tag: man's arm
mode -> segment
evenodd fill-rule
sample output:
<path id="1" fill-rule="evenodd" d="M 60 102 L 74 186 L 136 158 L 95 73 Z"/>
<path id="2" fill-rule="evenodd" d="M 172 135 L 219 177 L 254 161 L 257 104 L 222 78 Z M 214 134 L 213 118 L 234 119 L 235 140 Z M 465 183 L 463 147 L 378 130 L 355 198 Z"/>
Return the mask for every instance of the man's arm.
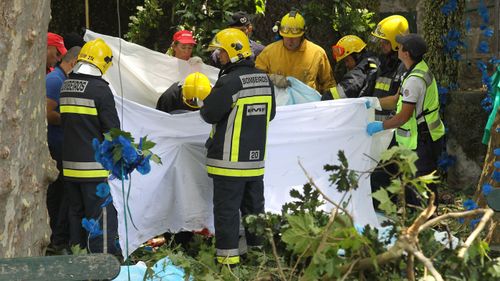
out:
<path id="1" fill-rule="evenodd" d="M 319 62 L 318 69 L 317 77 L 316 79 L 318 83 L 317 82 L 317 87 L 318 87 L 317 91 L 321 93 L 335 86 L 336 86 L 336 82 L 334 78 L 332 73 L 332 69 L 327 57 L 326 53 L 323 51 L 321 55 L 320 64 Z"/>
<path id="2" fill-rule="evenodd" d="M 47 105 L 46 108 L 46 116 L 48 124 L 53 125 L 61 125 L 61 118 L 60 113 L 56 111 L 57 106 L 58 108 L 58 103 L 54 100 L 50 98 L 46 98 Z"/>
<path id="3" fill-rule="evenodd" d="M 387 120 L 383 121 L 383 129 L 388 129 L 397 128 L 401 126 L 407 122 L 410 118 L 415 110 L 415 104 L 413 103 L 403 103 L 401 111 L 391 118 Z"/>
<path id="4" fill-rule="evenodd" d="M 232 109 L 232 94 L 237 93 L 241 84 L 238 82 L 240 81 L 231 83 L 231 81 L 227 81 L 227 76 L 223 76 L 218 79 L 215 85 L 212 89 L 210 93 L 205 99 L 202 107 L 200 110 L 200 114 L 204 121 L 210 124 L 215 124 L 222 120 Z"/>
<path id="5" fill-rule="evenodd" d="M 379 98 L 380 106 L 381 104 L 382 109 L 387 110 L 392 110 L 396 109 L 396 107 L 399 97 L 399 93 L 398 93 L 394 95 L 381 98 Z"/>
<path id="6" fill-rule="evenodd" d="M 109 87 L 107 86 L 99 86 L 100 96 L 100 101 L 98 105 L 97 104 L 98 116 L 101 124 L 102 132 L 104 133 L 108 132 L 112 128 L 120 128 L 120 121 L 117 113 L 113 95 Z"/>

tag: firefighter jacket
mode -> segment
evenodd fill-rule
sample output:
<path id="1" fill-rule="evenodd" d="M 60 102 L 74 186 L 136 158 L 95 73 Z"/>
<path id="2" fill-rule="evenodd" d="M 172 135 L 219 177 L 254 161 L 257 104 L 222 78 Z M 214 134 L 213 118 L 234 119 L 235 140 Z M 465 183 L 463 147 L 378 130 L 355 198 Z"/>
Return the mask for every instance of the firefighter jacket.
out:
<path id="1" fill-rule="evenodd" d="M 374 89 L 373 96 L 380 98 L 390 96 L 397 94 L 402 81 L 402 77 L 406 71 L 406 70 L 403 64 L 398 58 L 397 52 L 392 52 L 388 55 L 382 55 L 379 57 L 380 63 L 379 72 L 378 76 L 376 80 Z M 376 120 L 383 120 L 387 118 L 392 112 L 391 110 L 385 110 L 381 111 L 376 111 Z"/>
<path id="2" fill-rule="evenodd" d="M 92 144 L 93 139 L 96 138 L 101 142 L 103 141 L 103 133 L 107 132 L 112 128 L 120 128 L 120 123 L 116 110 L 113 95 L 106 81 L 99 76 L 71 73 L 61 88 L 60 109 L 64 136 L 63 141 L 63 173 L 65 180 L 80 182 L 91 182 L 100 181 L 108 177 L 108 171 L 103 168 L 100 163 L 96 162 L 94 150 Z"/>
<path id="3" fill-rule="evenodd" d="M 345 74 L 340 82 L 334 87 L 322 94 L 322 100 L 327 100 L 343 98 L 356 98 L 364 96 L 372 96 L 378 72 L 379 64 L 378 58 L 364 51 L 359 58 L 359 63 L 351 70 Z"/>
<path id="4" fill-rule="evenodd" d="M 294 77 L 321 93 L 336 85 L 333 77 L 332 70 L 329 61 L 325 52 L 321 47 L 304 38 L 302 43 L 298 50 L 292 51 L 286 49 L 282 40 L 273 43 L 265 47 L 263 51 L 256 57 L 256 68 L 260 69 L 267 73 Z"/>
<path id="5" fill-rule="evenodd" d="M 444 135 L 445 131 L 444 125 L 440 118 L 439 111 L 440 107 L 436 80 L 430 71 L 425 61 L 420 61 L 409 73 L 403 80 L 403 88 L 408 78 L 413 76 L 420 78 L 425 82 L 426 88 L 422 111 L 417 117 L 415 111 L 408 121 L 396 130 L 396 140 L 399 145 L 412 149 L 416 149 L 418 141 L 418 121 L 423 117 L 426 124 L 426 128 L 430 134 L 434 142 Z M 403 103 L 401 93 L 397 105 L 397 113 L 400 113 Z"/>
<path id="6" fill-rule="evenodd" d="M 269 121 L 274 118 L 276 109 L 274 87 L 267 74 L 255 68 L 251 60 L 247 59 L 236 63 L 231 63 L 220 71 L 218 79 L 209 96 L 204 100 L 204 104 L 200 111 L 201 117 L 208 123 L 213 124 L 210 136 L 206 143 L 207 151 L 207 169 L 209 176 L 222 176 L 245 180 L 261 179 L 264 174 L 264 164 L 267 135 Z"/>
<path id="7" fill-rule="evenodd" d="M 173 114 L 178 113 L 189 111 L 194 111 L 199 110 L 189 106 L 184 103 L 182 97 L 182 86 L 177 82 L 172 85 L 162 94 L 157 102 L 156 109 L 164 112 Z"/>

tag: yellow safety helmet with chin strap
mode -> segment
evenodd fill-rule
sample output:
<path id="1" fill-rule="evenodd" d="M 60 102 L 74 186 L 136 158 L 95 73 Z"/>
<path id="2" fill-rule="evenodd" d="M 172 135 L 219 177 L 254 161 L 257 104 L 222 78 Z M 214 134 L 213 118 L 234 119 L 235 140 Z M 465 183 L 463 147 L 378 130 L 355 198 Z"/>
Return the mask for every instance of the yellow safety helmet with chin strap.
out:
<path id="1" fill-rule="evenodd" d="M 387 17 L 379 22 L 375 30 L 371 34 L 376 37 L 382 39 L 388 40 L 390 43 L 393 51 L 398 51 L 398 44 L 396 41 L 396 35 L 407 35 L 409 32 L 409 25 L 407 20 L 403 16 L 397 15 L 393 15 L 388 17 Z"/>
<path id="2" fill-rule="evenodd" d="M 199 72 L 195 72 L 190 74 L 186 77 L 182 86 L 182 98 L 184 103 L 188 106 L 192 108 L 199 108 L 202 106 L 202 102 L 209 94 L 212 88 L 209 80 L 207 76 Z"/>
<path id="3" fill-rule="evenodd" d="M 101 72 L 103 76 L 112 64 L 112 59 L 113 57 L 111 48 L 107 45 L 103 39 L 97 37 L 97 39 L 87 42 L 82 48 L 79 53 L 77 61 L 84 61 L 89 63 L 97 67 Z"/>
<path id="4" fill-rule="evenodd" d="M 362 51 L 366 47 L 366 43 L 362 39 L 357 36 L 353 35 L 348 35 L 341 38 L 336 44 L 332 46 L 333 55 L 337 62 L 341 61 L 343 59 L 353 53 L 358 53 Z"/>
<path id="5" fill-rule="evenodd" d="M 252 54 L 248 37 L 244 32 L 238 29 L 234 28 L 226 28 L 226 29 L 219 31 L 215 36 L 209 46 L 208 50 L 223 49 L 228 53 L 229 58 L 232 63 L 237 62 L 243 59 L 251 56 Z"/>
<path id="6" fill-rule="evenodd" d="M 281 20 L 279 28 L 279 32 L 282 37 L 295 38 L 303 36 L 305 31 L 305 20 L 301 14 L 297 11 L 293 10 L 285 15 Z"/>

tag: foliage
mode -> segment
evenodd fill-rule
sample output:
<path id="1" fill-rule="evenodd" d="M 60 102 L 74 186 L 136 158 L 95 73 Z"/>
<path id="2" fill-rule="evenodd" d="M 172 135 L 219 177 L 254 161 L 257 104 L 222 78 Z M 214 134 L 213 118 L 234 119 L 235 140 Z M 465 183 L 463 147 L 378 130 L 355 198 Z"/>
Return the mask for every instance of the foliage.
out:
<path id="1" fill-rule="evenodd" d="M 273 41 L 274 34 L 269 32 L 275 21 L 280 19 L 293 6 L 299 9 L 304 16 L 309 27 L 308 37 L 329 51 L 330 46 L 343 35 L 356 34 L 366 38 L 368 34 L 373 28 L 375 24 L 372 20 L 373 10 L 378 8 L 379 0 L 321 1 L 292 1 L 285 3 L 278 1 L 246 0 L 242 1 L 224 0 L 207 1 L 203 0 L 187 1 L 159 0 L 146 0 L 143 5 L 138 7 L 135 15 L 130 17 L 129 31 L 125 37 L 135 43 L 163 52 L 167 50 L 171 41 L 172 34 L 179 29 L 188 29 L 193 31 L 198 43 L 193 53 L 207 60 L 208 55 L 205 50 L 213 37 L 220 29 L 225 28 L 232 14 L 237 11 L 245 11 L 251 14 L 266 15 L 266 18 L 257 16 L 254 20 L 254 39 L 262 41 L 266 44 Z M 325 30 L 329 31 L 325 37 Z"/>
<path id="2" fill-rule="evenodd" d="M 464 33 L 464 20 L 463 18 L 465 6 L 465 0 L 424 0 L 423 4 L 424 10 L 423 30 L 424 36 L 428 46 L 428 50 L 425 59 L 433 73 L 439 85 L 453 89 L 457 87 L 455 84 L 458 79 L 458 63 L 461 58 L 460 52 L 465 46 L 461 39 Z"/>
<path id="3" fill-rule="evenodd" d="M 393 181 L 385 196 L 373 195 L 385 202 L 391 219 L 386 228 L 361 227 L 353 224 L 351 216 L 340 206 L 327 213 L 320 209 L 325 200 L 329 201 L 311 180 L 301 191 L 294 190 L 290 193 L 294 201 L 284 206 L 281 214 L 265 214 L 244 217 L 244 224 L 248 230 L 267 238 L 263 248 L 257 251 L 251 250 L 240 266 L 232 269 L 215 264 L 214 257 L 215 251 L 213 241 L 198 236 L 191 245 L 191 254 L 187 254 L 180 249 L 166 245 L 151 252 L 134 253 L 134 258 L 145 259 L 149 265 L 159 258 L 168 255 L 174 263 L 182 267 L 196 280 L 339 280 L 401 280 L 407 278 L 408 266 L 418 278 L 424 278 L 427 273 L 422 263 L 410 261 L 407 254 L 411 248 L 411 229 L 419 228 L 417 222 L 425 223 L 417 212 L 404 212 L 404 201 L 393 202 L 387 198 L 393 196 L 404 199 L 405 185 L 413 185 L 424 198 L 428 192 L 426 185 L 436 180 L 433 175 L 419 178 L 414 178 L 416 154 L 404 148 L 394 147 L 382 156 L 387 162 L 396 163 L 399 168 L 398 180 Z M 449 243 L 436 240 L 435 231 L 425 226 L 418 233 L 418 243 L 423 255 L 432 258 L 432 263 L 446 280 L 496 280 L 500 274 L 500 259 L 491 259 L 488 255 L 488 244 L 480 238 L 467 249 L 463 248 L 465 255 L 460 257 L 455 250 L 448 247 Z M 332 185 L 336 182 L 346 182 L 342 191 L 347 193 L 357 186 L 357 177 L 353 177 L 345 162 L 343 153 L 339 153 L 339 164 L 325 166 L 335 168 L 330 178 Z M 469 233 L 461 225 L 452 220 L 447 226 L 449 235 L 460 237 Z M 469 216 L 482 210 L 474 209 L 469 211 Z"/>

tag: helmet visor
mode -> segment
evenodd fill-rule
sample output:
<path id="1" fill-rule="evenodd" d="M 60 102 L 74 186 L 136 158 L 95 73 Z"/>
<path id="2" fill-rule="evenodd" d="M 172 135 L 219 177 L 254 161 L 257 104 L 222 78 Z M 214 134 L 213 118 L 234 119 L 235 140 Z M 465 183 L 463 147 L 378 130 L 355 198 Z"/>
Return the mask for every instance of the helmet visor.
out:
<path id="1" fill-rule="evenodd" d="M 300 34 L 304 32 L 304 29 L 302 28 L 294 27 L 284 26 L 280 26 L 280 32 L 286 34 L 291 34 L 296 35 Z"/>
<path id="2" fill-rule="evenodd" d="M 197 109 L 202 107 L 203 105 L 203 101 L 200 99 L 196 98 L 190 99 L 185 99 L 183 96 L 183 102 L 188 106 L 192 108 L 193 108 Z"/>
<path id="3" fill-rule="evenodd" d="M 342 58 L 345 53 L 345 49 L 341 46 L 337 45 L 333 45 L 332 48 L 333 55 L 336 60 L 339 60 L 339 58 Z"/>

